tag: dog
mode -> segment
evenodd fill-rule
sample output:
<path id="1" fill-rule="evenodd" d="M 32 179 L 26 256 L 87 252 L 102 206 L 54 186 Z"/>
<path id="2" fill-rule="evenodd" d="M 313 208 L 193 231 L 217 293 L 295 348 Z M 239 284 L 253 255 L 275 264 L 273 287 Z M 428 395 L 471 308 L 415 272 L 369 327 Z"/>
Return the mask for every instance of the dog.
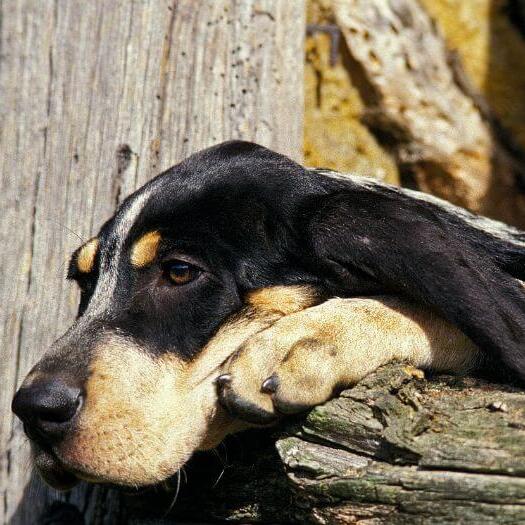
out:
<path id="1" fill-rule="evenodd" d="M 78 319 L 31 370 L 13 399 L 13 410 L 22 421 L 34 453 L 34 461 L 47 483 L 66 490 L 80 480 L 135 486 L 155 484 L 175 474 L 196 450 L 212 449 L 228 434 L 255 425 L 270 425 L 283 416 L 320 404 L 388 361 L 399 359 L 433 370 L 463 373 L 482 366 L 512 371 L 519 379 L 525 379 L 525 299 L 521 282 L 525 277 L 525 234 L 509 226 L 473 214 L 427 195 L 329 171 L 304 168 L 286 157 L 250 142 L 230 141 L 199 152 L 155 178 L 126 199 L 98 234 L 72 254 L 68 275 L 81 287 Z"/>

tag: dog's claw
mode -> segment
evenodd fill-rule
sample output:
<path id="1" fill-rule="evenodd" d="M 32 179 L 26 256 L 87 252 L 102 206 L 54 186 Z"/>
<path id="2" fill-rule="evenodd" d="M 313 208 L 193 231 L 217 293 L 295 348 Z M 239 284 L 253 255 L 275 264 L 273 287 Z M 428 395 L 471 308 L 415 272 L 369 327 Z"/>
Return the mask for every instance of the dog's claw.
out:
<path id="1" fill-rule="evenodd" d="M 265 380 L 262 385 L 261 390 L 263 393 L 272 394 L 276 392 L 279 385 L 279 382 L 278 377 L 274 374 L 273 374 Z"/>
<path id="2" fill-rule="evenodd" d="M 232 378 L 231 374 L 222 374 L 216 378 L 215 383 L 219 388 L 222 388 L 230 384 L 231 384 Z"/>
<path id="3" fill-rule="evenodd" d="M 218 390 L 218 394 L 219 402 L 228 413 L 235 418 L 240 419 L 249 423 L 257 425 L 268 425 L 273 423 L 278 419 L 278 415 L 267 411 L 248 400 L 244 399 L 237 394 L 232 387 L 232 378 L 230 374 L 223 374 L 215 380 Z"/>

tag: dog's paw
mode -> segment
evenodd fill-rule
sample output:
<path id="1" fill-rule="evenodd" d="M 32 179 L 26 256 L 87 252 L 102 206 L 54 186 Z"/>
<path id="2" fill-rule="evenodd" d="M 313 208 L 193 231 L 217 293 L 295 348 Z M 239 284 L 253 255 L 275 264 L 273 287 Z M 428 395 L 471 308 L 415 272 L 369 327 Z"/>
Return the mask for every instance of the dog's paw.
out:
<path id="1" fill-rule="evenodd" d="M 216 382 L 219 400 L 222 406 L 234 417 L 253 424 L 262 425 L 272 424 L 279 419 L 279 415 L 275 410 L 272 399 L 262 388 L 264 381 L 273 374 L 275 367 L 280 363 L 280 357 L 273 341 L 266 336 L 266 330 L 250 339 L 242 345 L 226 364 L 221 375 L 217 378 Z"/>
<path id="2" fill-rule="evenodd" d="M 327 401 L 339 390 L 352 385 L 382 365 L 394 359 L 402 360 L 418 367 L 429 367 L 437 370 L 462 371 L 476 359 L 477 351 L 472 342 L 457 329 L 435 315 L 431 310 L 394 298 L 355 298 L 351 299 L 332 299 L 321 304 L 281 318 L 268 328 L 249 338 L 227 362 L 217 382 L 220 403 L 235 417 L 254 424 L 271 424 L 281 416 L 302 411 Z"/>
<path id="3" fill-rule="evenodd" d="M 315 337 L 305 337 L 299 339 L 295 342 L 279 365 L 271 375 L 263 381 L 261 388 L 263 392 L 271 397 L 273 407 L 275 412 L 284 415 L 300 413 L 325 402 L 333 396 L 337 389 L 339 376 L 338 349 L 331 342 Z"/>
<path id="4" fill-rule="evenodd" d="M 221 404 L 233 416 L 249 423 L 263 425 L 274 423 L 283 415 L 298 413 L 328 400 L 332 395 L 337 382 L 340 354 L 334 340 L 335 333 L 330 328 L 331 323 L 320 317 L 322 310 L 316 307 L 286 317 L 278 321 L 274 325 L 252 337 L 228 360 L 221 375 L 217 380 L 218 395 Z"/>

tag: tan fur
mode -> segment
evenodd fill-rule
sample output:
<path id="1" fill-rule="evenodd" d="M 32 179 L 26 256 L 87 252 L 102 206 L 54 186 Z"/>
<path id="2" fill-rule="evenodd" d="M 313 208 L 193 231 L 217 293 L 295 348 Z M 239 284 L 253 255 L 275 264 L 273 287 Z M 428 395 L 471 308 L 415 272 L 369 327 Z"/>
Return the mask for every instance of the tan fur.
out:
<path id="1" fill-rule="evenodd" d="M 438 371 L 464 372 L 474 365 L 479 352 L 474 344 L 456 328 L 445 321 L 428 309 L 394 298 L 383 299 L 358 298 L 354 299 L 334 299 L 279 320 L 271 327 L 257 334 L 244 344 L 243 351 L 234 355 L 224 368 L 232 377 L 232 387 L 239 396 L 270 412 L 274 411 L 274 404 L 312 406 L 322 403 L 332 396 L 335 388 L 350 386 L 383 364 L 393 360 L 402 360 L 419 367 L 429 367 Z M 261 391 L 261 384 L 273 374 L 279 378 L 279 386 L 272 399 Z"/>
<path id="2" fill-rule="evenodd" d="M 145 234 L 134 243 L 132 247 L 130 260 L 133 266 L 137 268 L 144 268 L 153 262 L 157 255 L 158 249 L 161 239 L 161 234 L 157 231 L 152 231 Z"/>
<path id="3" fill-rule="evenodd" d="M 80 249 L 78 253 L 76 264 L 78 269 L 81 273 L 90 273 L 93 269 L 96 256 L 99 246 L 99 242 L 98 238 L 93 238 L 84 244 Z"/>
<path id="4" fill-rule="evenodd" d="M 261 301 L 258 311 L 250 305 L 224 325 L 193 362 L 186 363 L 170 352 L 157 357 L 132 341 L 115 334 L 109 334 L 95 347 L 89 376 L 85 388 L 85 400 L 76 429 L 58 449 L 57 454 L 66 467 L 84 479 L 91 481 L 102 481 L 134 486 L 156 483 L 174 474 L 188 459 L 195 450 L 214 448 L 227 434 L 247 427 L 242 422 L 233 420 L 218 404 L 214 381 L 219 374 L 223 363 L 249 337 L 268 327 L 283 315 L 278 308 L 270 306 L 270 302 Z M 309 305 L 313 295 L 307 287 L 277 287 L 266 292 L 277 301 L 288 304 L 285 311 L 290 312 Z M 297 297 L 295 302 L 290 300 L 292 293 Z"/>
<path id="5" fill-rule="evenodd" d="M 129 340 L 113 335 L 98 346 L 86 386 L 86 398 L 76 430 L 60 447 L 58 454 L 63 463 L 85 479 L 117 483 L 134 486 L 151 484 L 165 479 L 175 473 L 201 445 L 209 439 L 208 426 L 219 425 L 226 433 L 228 424 L 232 425 L 218 407 L 212 378 L 196 387 L 190 387 L 191 368 L 172 354 L 155 357 Z"/>
<path id="6" fill-rule="evenodd" d="M 313 305 L 316 301 L 316 295 L 314 290 L 310 287 L 297 285 L 298 286 L 277 286 L 255 290 L 248 293 L 245 299 L 247 304 L 259 312 L 266 311 L 273 311 L 283 315 L 287 315 L 297 312 Z"/>
<path id="7" fill-rule="evenodd" d="M 214 447 L 229 433 L 238 431 L 249 426 L 229 416 L 218 403 L 215 379 L 223 372 L 232 373 L 232 386 L 239 395 L 272 412 L 275 402 L 309 405 L 321 403 L 333 395 L 334 386 L 350 385 L 390 359 L 403 359 L 417 366 L 431 365 L 435 368 L 461 370 L 469 366 L 476 354 L 475 346 L 462 334 L 429 311 L 397 299 L 334 299 L 309 308 L 316 300 L 311 288 L 298 287 L 275 287 L 250 294 L 245 308 L 226 323 L 193 361 L 186 363 L 170 352 L 157 357 L 134 342 L 116 334 L 109 334 L 97 344 L 85 388 L 86 396 L 77 427 L 57 449 L 56 454 L 64 466 L 85 480 L 110 482 L 133 486 L 152 484 L 170 477 L 186 462 L 193 452 Z M 261 392 L 262 381 L 274 373 L 278 375 L 281 384 L 273 398 Z"/>

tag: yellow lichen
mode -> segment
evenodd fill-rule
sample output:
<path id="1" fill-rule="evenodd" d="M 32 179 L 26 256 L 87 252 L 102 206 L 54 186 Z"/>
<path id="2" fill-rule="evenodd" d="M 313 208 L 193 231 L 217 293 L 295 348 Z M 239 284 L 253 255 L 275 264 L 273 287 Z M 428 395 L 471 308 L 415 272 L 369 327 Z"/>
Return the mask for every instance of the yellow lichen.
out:
<path id="1" fill-rule="evenodd" d="M 492 109 L 519 145 L 525 148 L 525 68 L 524 64 L 525 50 L 525 40 L 509 18 L 509 0 L 421 0 L 422 4 L 437 23 L 445 38 L 448 48 L 458 52 L 464 69 L 472 83 L 486 99 Z"/>
<path id="2" fill-rule="evenodd" d="M 336 63 L 331 65 L 330 56 L 332 42 L 329 34 L 322 32 L 315 32 L 306 38 L 305 90 L 305 122 L 304 151 L 305 163 L 310 166 L 323 167 L 374 177 L 392 183 L 399 183 L 399 176 L 395 163 L 391 157 L 377 142 L 375 138 L 361 122 L 365 106 L 358 91 L 352 83 L 351 73 L 347 67 L 344 44 L 338 50 Z M 307 16 L 308 23 L 324 26 L 334 24 L 329 0 L 312 0 L 308 3 Z"/>

